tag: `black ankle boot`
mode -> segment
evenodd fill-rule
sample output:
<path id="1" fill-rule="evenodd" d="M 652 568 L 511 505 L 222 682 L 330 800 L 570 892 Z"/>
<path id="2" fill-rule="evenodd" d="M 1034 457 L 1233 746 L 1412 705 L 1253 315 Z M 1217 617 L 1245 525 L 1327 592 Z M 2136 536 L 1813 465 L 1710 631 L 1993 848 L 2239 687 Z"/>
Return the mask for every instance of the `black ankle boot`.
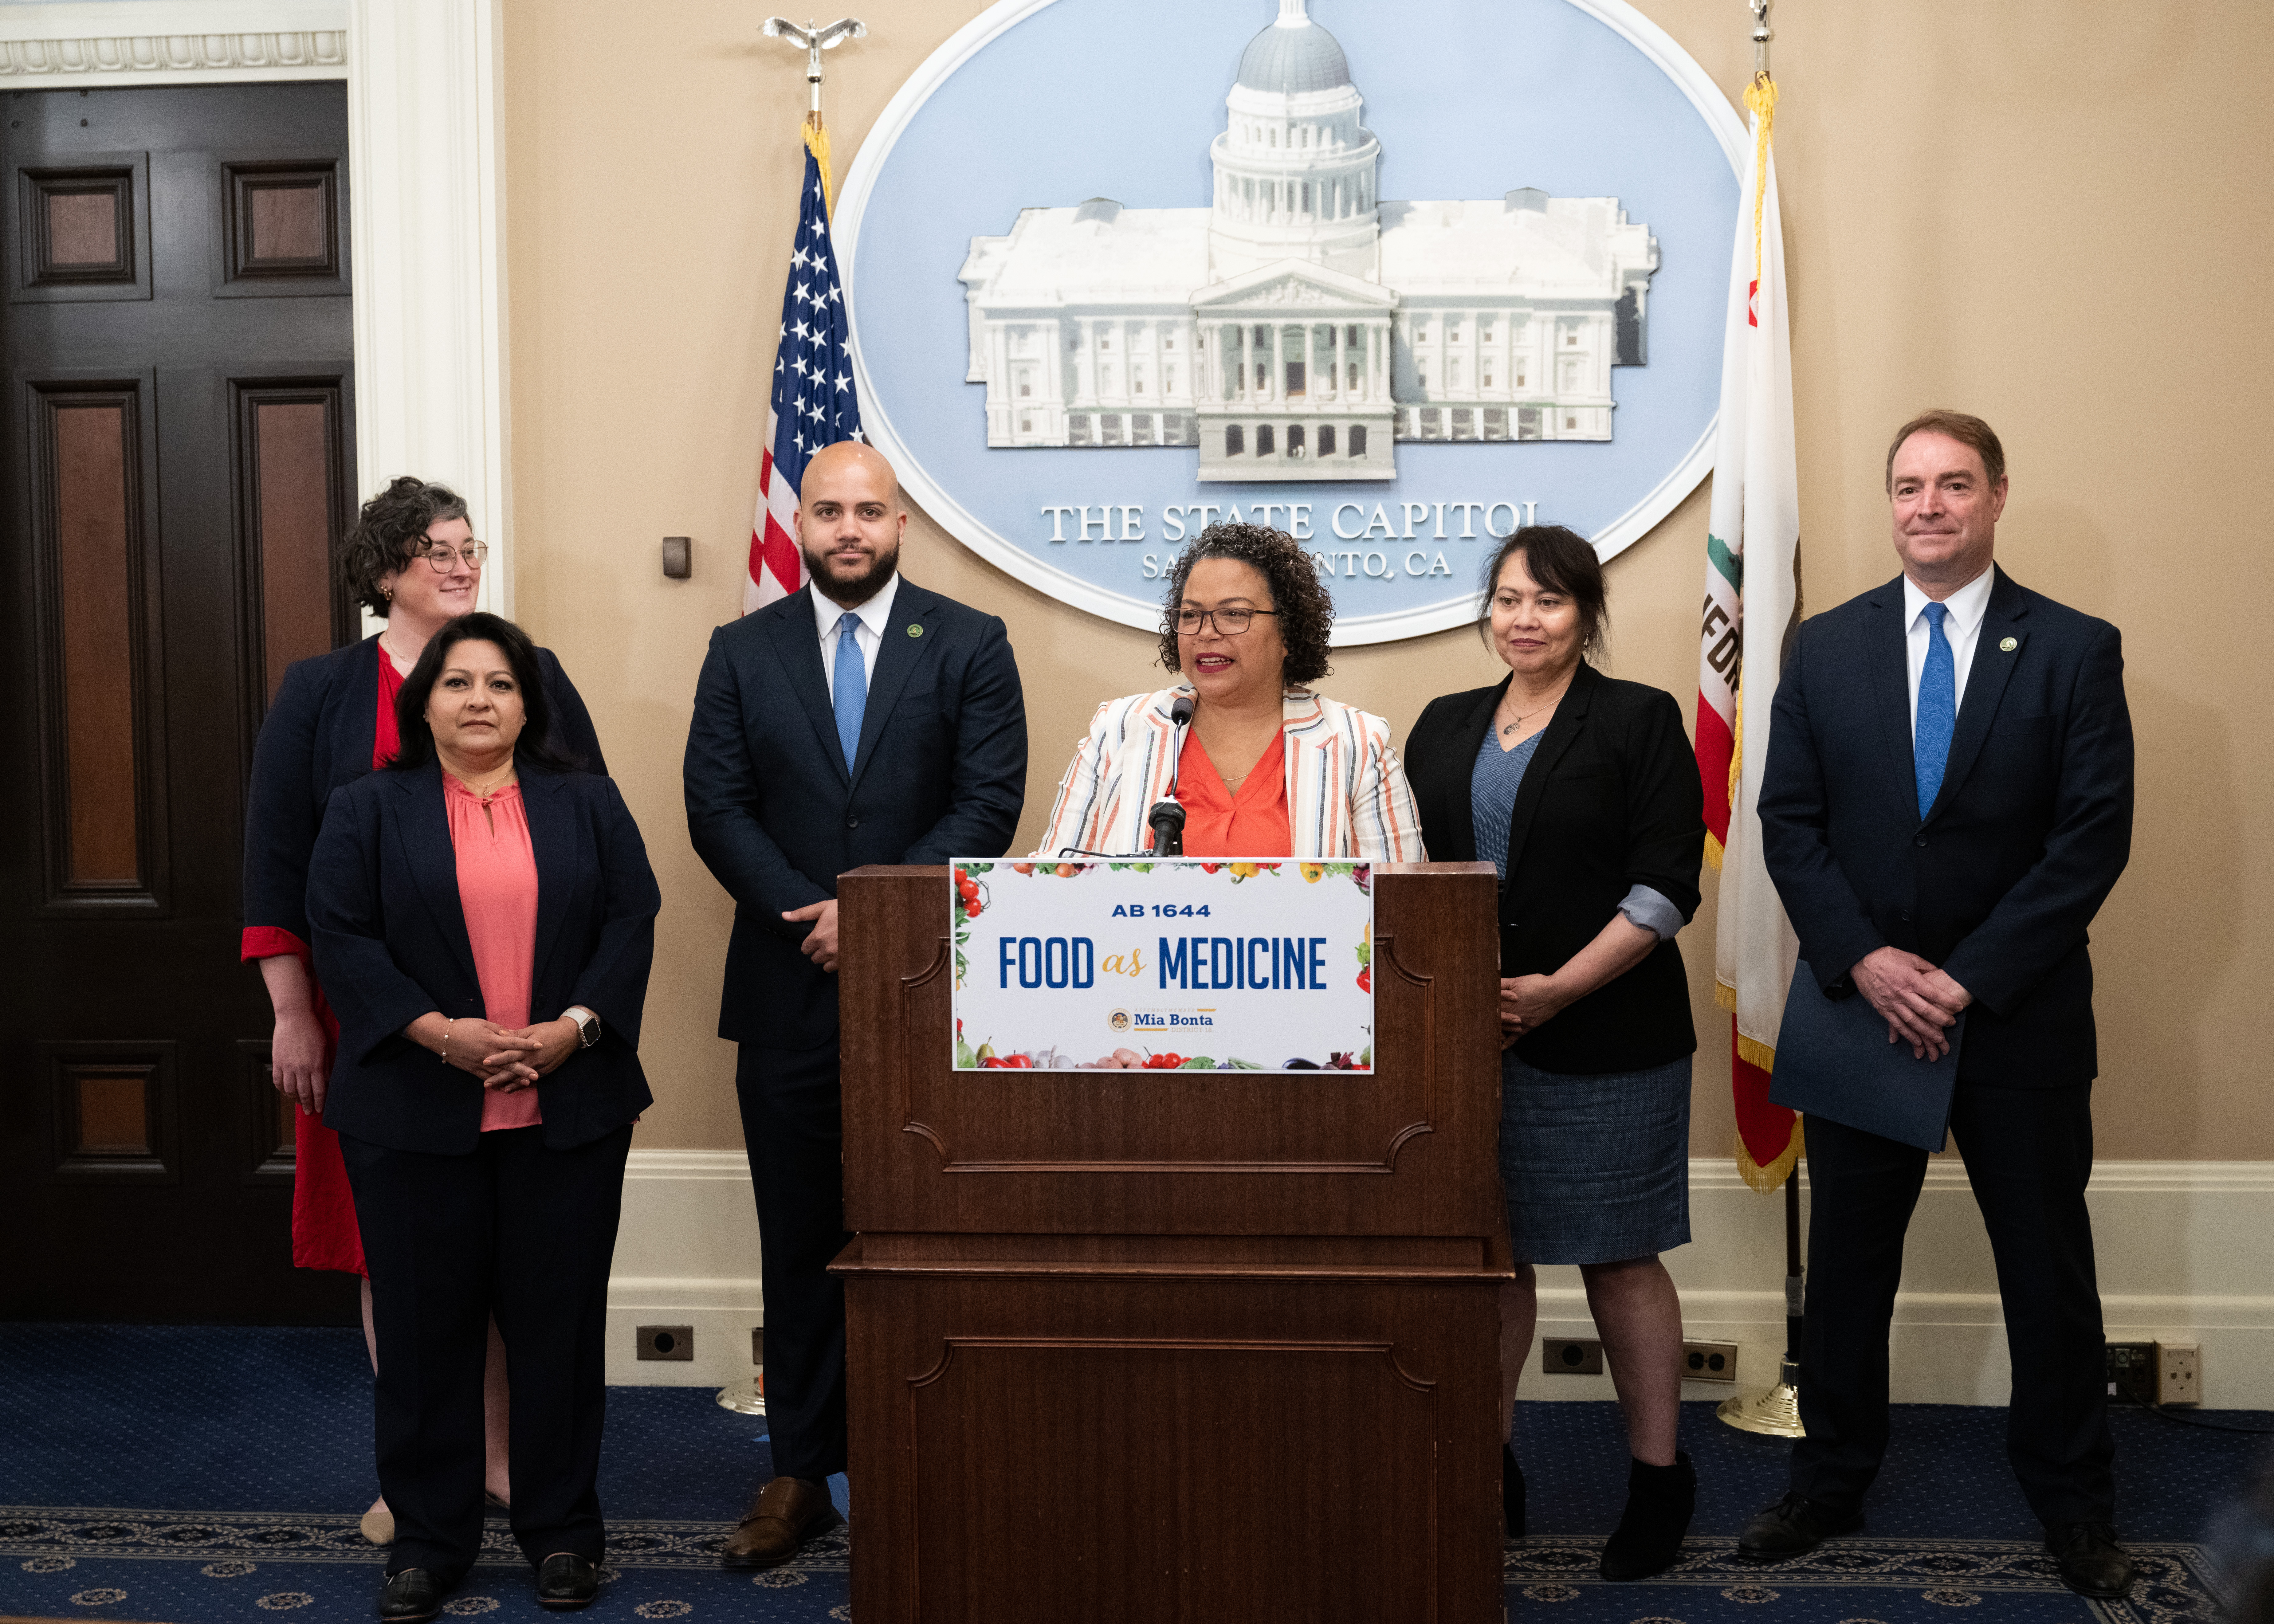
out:
<path id="1" fill-rule="evenodd" d="M 1628 1500 L 1619 1526 L 1606 1545 L 1598 1569 L 1603 1579 L 1615 1582 L 1639 1580 L 1664 1571 L 1679 1559 L 1681 1543 L 1693 1515 L 1697 1478 L 1689 1455 L 1678 1452 L 1674 1464 L 1660 1467 L 1630 1459 Z"/>
<path id="2" fill-rule="evenodd" d="M 1502 1461 L 1504 1529 L 1507 1538 L 1523 1538 L 1525 1534 L 1525 1480 L 1510 1446 L 1504 1444 Z"/>

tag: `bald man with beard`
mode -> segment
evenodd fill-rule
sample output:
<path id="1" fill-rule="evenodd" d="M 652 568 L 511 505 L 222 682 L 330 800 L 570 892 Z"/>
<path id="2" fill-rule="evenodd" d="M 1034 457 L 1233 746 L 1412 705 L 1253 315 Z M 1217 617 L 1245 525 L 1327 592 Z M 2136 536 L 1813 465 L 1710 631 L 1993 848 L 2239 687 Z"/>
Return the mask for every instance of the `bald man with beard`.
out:
<path id="1" fill-rule="evenodd" d="M 721 1556 L 728 1567 L 776 1567 L 839 1522 L 825 1480 L 847 1467 L 845 1327 L 842 1288 L 825 1268 L 850 1238 L 842 1223 L 837 876 L 863 864 L 936 864 L 1006 852 L 1023 804 L 1028 745 L 1021 684 L 1002 620 L 916 586 L 897 572 L 907 516 L 890 463 L 868 445 L 845 440 L 818 452 L 805 470 L 795 531 L 810 584 L 714 632 L 700 677 L 684 764 L 685 801 L 694 849 L 735 900 L 719 1034 L 739 1044 L 736 1084 L 761 1229 L 767 1406 L 776 1477 L 760 1487 Z"/>

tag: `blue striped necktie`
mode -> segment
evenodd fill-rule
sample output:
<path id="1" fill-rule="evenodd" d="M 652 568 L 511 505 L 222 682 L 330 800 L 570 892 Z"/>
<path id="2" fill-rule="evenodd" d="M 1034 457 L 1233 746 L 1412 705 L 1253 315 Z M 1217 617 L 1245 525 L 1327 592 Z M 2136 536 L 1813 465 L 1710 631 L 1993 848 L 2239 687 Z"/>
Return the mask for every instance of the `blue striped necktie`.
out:
<path id="1" fill-rule="evenodd" d="M 1924 820 L 1934 802 L 1944 778 L 1954 728 L 1956 704 L 1954 652 L 1943 629 L 1947 609 L 1942 603 L 1929 603 L 1924 610 L 1928 621 L 1928 642 L 1917 698 L 1914 747 L 1918 814 Z"/>
<path id="2" fill-rule="evenodd" d="M 866 671 L 856 634 L 861 623 L 857 614 L 848 612 L 841 616 L 838 629 L 839 641 L 835 650 L 832 691 L 833 710 L 847 771 L 855 765 L 865 708 L 866 692 Z"/>

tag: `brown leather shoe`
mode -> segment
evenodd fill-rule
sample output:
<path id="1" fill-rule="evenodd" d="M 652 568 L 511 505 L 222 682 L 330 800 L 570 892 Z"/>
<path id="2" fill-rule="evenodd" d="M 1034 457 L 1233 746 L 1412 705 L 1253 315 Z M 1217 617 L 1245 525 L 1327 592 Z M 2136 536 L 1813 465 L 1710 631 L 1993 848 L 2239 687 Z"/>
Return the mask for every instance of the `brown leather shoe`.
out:
<path id="1" fill-rule="evenodd" d="M 772 1568 L 793 1560 L 807 1540 L 837 1527 L 842 1521 L 825 1486 L 789 1477 L 777 1477 L 760 1489 L 739 1525 L 721 1547 L 721 1559 L 726 1566 L 739 1568 Z"/>

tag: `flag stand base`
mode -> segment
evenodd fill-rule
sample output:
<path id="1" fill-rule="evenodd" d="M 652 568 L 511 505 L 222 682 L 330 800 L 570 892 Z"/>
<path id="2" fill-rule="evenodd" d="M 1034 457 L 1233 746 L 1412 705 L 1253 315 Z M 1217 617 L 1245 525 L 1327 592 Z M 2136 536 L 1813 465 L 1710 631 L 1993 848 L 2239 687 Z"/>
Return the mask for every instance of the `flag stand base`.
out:
<path id="1" fill-rule="evenodd" d="M 1797 1404 L 1798 1368 L 1788 1361 L 1781 1363 L 1780 1383 L 1762 1394 L 1729 1398 L 1718 1407 L 1716 1414 L 1722 1422 L 1746 1432 L 1790 1438 L 1804 1437 Z"/>
<path id="2" fill-rule="evenodd" d="M 722 1387 L 716 1395 L 716 1402 L 721 1407 L 741 1414 L 764 1416 L 766 1412 L 762 1377 L 756 1376 Z"/>

